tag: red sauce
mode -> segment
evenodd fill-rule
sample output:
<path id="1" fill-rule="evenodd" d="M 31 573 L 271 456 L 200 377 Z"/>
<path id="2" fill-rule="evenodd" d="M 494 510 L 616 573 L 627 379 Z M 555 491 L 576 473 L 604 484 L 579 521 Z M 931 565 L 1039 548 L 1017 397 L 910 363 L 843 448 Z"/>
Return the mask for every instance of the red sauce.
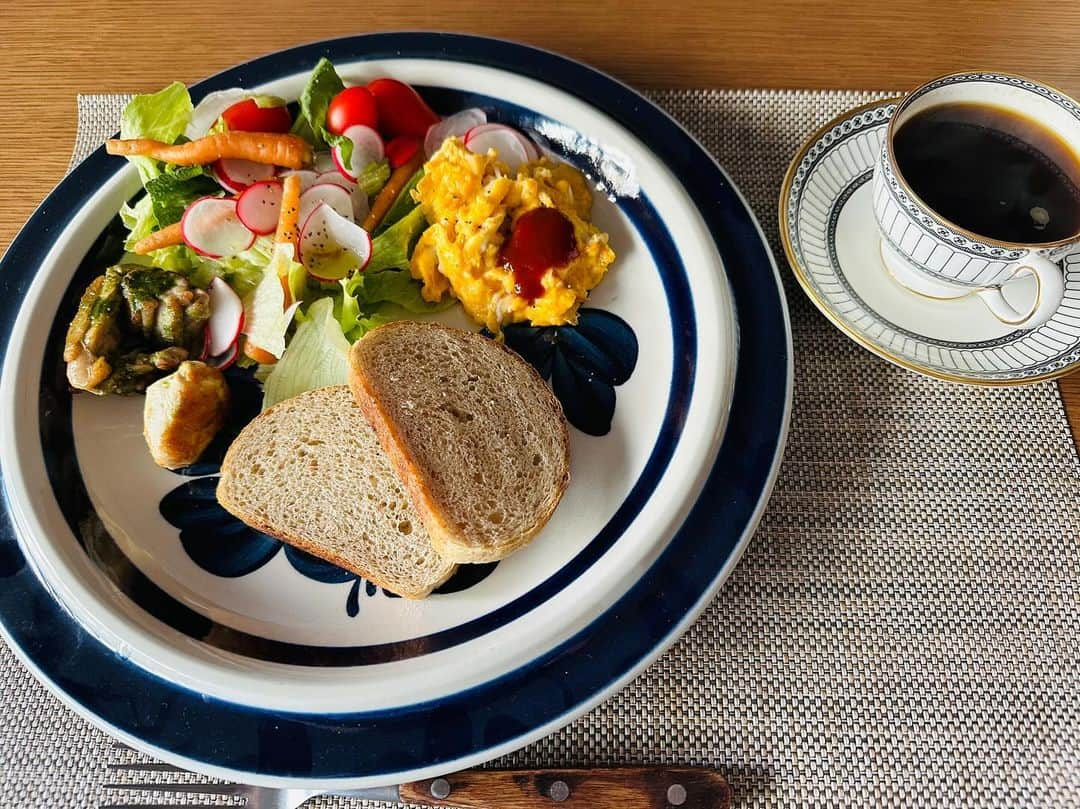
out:
<path id="1" fill-rule="evenodd" d="M 520 216 L 514 224 L 509 238 L 502 248 L 501 261 L 514 272 L 515 293 L 531 303 L 544 293 L 542 279 L 547 269 L 565 265 L 577 255 L 577 249 L 573 226 L 567 217 L 554 208 L 539 207 Z"/>

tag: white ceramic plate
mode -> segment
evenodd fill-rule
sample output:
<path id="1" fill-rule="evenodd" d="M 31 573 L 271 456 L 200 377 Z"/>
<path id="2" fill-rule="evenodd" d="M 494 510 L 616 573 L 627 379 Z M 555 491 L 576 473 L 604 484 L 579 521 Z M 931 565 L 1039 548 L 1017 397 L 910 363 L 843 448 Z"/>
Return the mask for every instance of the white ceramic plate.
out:
<path id="1" fill-rule="evenodd" d="M 776 271 L 755 221 L 726 176 L 684 131 L 633 91 L 575 62 L 518 45 L 457 35 L 385 34 L 337 40 L 266 56 L 195 86 L 193 95 L 238 85 L 294 99 L 319 55 L 329 55 L 348 83 L 388 74 L 419 86 L 440 113 L 481 105 L 492 119 L 514 124 L 586 172 L 597 187 L 594 221 L 609 234 L 619 259 L 575 329 L 510 332 L 507 343 L 548 373 L 571 419 L 572 484 L 550 524 L 528 548 L 495 566 L 470 566 L 441 592 L 420 603 L 397 599 L 343 571 L 304 556 L 236 523 L 213 499 L 218 457 L 213 452 L 184 476 L 160 469 L 151 462 L 141 436 L 141 400 L 71 396 L 64 385 L 59 346 L 79 292 L 108 259 L 110 224 L 121 203 L 140 188 L 133 169 L 99 151 L 73 172 L 43 204 L 8 252 L 0 272 L 10 292 L 2 303 L 7 342 L 0 396 L 4 437 L 0 453 L 8 512 L 0 544 L 0 617 L 11 646 L 65 701 L 123 739 L 183 766 L 254 783 L 368 786 L 418 778 L 473 764 L 525 744 L 575 717 L 624 684 L 682 632 L 727 576 L 757 522 L 780 462 L 790 400 L 790 336 Z M 231 380 L 237 399 L 258 405 L 256 384 L 236 373 Z"/>

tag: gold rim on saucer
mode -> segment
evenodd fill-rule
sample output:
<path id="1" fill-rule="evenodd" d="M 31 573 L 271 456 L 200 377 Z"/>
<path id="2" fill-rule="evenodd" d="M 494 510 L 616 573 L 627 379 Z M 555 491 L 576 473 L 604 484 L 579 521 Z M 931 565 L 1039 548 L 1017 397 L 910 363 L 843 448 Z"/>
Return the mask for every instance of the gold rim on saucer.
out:
<path id="1" fill-rule="evenodd" d="M 988 387 L 1015 387 L 1058 378 L 1074 372 L 1080 367 L 1079 361 L 1060 369 L 1020 379 L 987 379 L 954 374 L 910 361 L 872 342 L 836 314 L 828 303 L 817 292 L 809 280 L 809 273 L 796 258 L 787 222 L 786 209 L 795 174 L 811 148 L 827 133 L 859 113 L 898 103 L 905 97 L 900 95 L 866 103 L 850 109 L 838 115 L 817 129 L 806 138 L 789 164 L 781 187 L 778 206 L 779 234 L 789 265 L 804 292 L 820 312 L 844 334 L 870 352 L 896 365 L 923 375 L 945 381 Z"/>

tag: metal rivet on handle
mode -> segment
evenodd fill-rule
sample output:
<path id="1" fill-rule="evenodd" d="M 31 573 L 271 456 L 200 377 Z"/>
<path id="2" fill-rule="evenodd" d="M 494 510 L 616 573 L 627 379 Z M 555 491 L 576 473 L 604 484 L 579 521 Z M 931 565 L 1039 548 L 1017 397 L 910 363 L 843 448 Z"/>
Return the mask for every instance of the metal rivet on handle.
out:
<path id="1" fill-rule="evenodd" d="M 561 802 L 567 800 L 570 794 L 570 789 L 567 783 L 561 780 L 556 780 L 550 786 L 548 792 L 549 797 L 556 802 Z"/>
<path id="2" fill-rule="evenodd" d="M 687 799 L 687 790 L 682 784 L 672 784 L 667 791 L 667 799 L 669 803 L 674 806 L 681 806 Z"/>
<path id="3" fill-rule="evenodd" d="M 433 797 L 440 800 L 448 797 L 451 792 L 451 786 L 447 779 L 443 778 L 438 778 L 432 781 L 430 788 L 430 792 Z"/>

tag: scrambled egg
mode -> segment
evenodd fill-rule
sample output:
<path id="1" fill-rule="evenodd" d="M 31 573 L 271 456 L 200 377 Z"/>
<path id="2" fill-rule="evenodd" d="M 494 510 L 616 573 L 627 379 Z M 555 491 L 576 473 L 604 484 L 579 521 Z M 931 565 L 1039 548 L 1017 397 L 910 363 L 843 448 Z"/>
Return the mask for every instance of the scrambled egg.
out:
<path id="1" fill-rule="evenodd" d="M 522 165 L 514 178 L 492 149 L 486 154 L 471 154 L 458 138 L 449 138 L 425 166 L 425 173 L 413 193 L 431 224 L 419 239 L 411 259 L 411 275 L 423 282 L 422 294 L 428 301 L 438 301 L 448 292 L 458 299 L 471 317 L 497 334 L 505 324 L 526 321 L 538 326 L 559 325 L 576 322 L 578 307 L 603 277 L 616 255 L 608 244 L 608 236 L 588 221 L 593 199 L 582 174 L 573 167 L 543 159 Z M 577 253 L 566 265 L 549 268 L 542 277 L 543 293 L 531 300 L 517 294 L 513 270 L 502 262 L 501 249 L 519 215 L 542 206 L 558 209 L 573 225 Z"/>

